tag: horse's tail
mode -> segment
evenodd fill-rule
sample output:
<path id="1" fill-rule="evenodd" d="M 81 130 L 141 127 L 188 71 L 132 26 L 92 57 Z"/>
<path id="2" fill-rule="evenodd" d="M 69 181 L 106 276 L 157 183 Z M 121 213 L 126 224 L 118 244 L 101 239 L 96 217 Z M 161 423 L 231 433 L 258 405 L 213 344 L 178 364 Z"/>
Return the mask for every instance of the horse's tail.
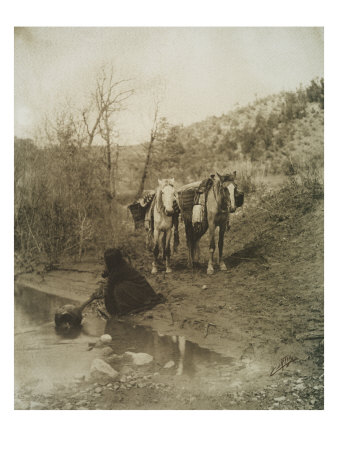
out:
<path id="1" fill-rule="evenodd" d="M 177 253 L 177 250 L 180 242 L 179 237 L 179 227 L 178 229 L 179 223 L 179 215 L 177 214 L 176 213 L 173 217 L 174 235 L 174 252 Z"/>

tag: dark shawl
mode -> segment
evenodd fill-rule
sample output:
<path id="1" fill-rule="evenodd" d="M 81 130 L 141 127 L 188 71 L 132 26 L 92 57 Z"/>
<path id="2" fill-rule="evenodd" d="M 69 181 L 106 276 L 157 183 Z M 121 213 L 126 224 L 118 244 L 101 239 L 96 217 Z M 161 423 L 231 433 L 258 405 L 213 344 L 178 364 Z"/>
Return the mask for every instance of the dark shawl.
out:
<path id="1" fill-rule="evenodd" d="M 109 272 L 107 272 L 103 275 L 108 278 L 104 296 L 106 309 L 112 315 L 124 315 L 132 312 L 136 312 L 148 309 L 159 303 L 162 303 L 165 299 L 161 294 L 157 294 L 142 275 L 123 260 L 122 260 L 119 265 Z"/>

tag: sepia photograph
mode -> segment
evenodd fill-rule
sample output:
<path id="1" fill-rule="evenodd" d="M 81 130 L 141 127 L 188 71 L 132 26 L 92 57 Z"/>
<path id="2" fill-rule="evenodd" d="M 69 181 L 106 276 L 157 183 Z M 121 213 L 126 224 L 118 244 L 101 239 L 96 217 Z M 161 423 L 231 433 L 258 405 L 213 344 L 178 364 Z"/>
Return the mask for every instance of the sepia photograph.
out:
<path id="1" fill-rule="evenodd" d="M 242 410 L 324 410 L 324 27 L 177 27 L 128 27 L 14 26 L 14 410 Z"/>

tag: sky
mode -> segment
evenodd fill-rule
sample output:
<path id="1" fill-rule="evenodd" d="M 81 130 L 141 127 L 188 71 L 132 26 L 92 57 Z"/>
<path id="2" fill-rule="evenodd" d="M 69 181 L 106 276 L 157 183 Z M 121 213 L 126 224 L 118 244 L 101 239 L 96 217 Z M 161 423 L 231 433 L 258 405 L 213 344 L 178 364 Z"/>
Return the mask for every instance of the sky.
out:
<path id="1" fill-rule="evenodd" d="M 238 105 L 244 106 L 259 97 L 297 88 L 301 84 L 306 85 L 312 78 L 324 76 L 324 28 L 297 27 L 271 28 L 220 28 L 216 27 L 156 28 L 116 28 L 90 27 L 15 28 L 14 53 L 14 123 L 14 129 L 16 137 L 34 137 L 36 128 L 41 124 L 45 114 L 53 114 L 67 100 L 78 106 L 85 105 L 94 87 L 97 74 L 102 66 L 113 67 L 115 79 L 129 79 L 135 93 L 129 100 L 125 111 L 119 114 L 117 125 L 121 144 L 136 144 L 146 140 L 149 135 L 155 100 L 160 100 L 160 114 L 166 117 L 170 123 L 188 125 L 211 116 L 219 116 L 228 112 Z"/>

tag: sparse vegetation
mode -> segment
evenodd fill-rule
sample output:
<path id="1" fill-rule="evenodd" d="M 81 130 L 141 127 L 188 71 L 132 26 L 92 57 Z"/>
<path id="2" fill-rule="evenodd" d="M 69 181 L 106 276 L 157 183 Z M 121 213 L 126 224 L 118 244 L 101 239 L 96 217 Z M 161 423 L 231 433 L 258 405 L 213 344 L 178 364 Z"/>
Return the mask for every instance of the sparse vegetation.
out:
<path id="1" fill-rule="evenodd" d="M 279 203 L 288 192 L 291 198 L 301 198 L 309 202 L 323 195 L 323 130 L 324 80 L 313 80 L 308 87 L 257 100 L 246 107 L 238 108 L 226 115 L 211 117 L 202 122 L 186 127 L 171 125 L 162 117 L 160 131 L 156 136 L 143 182 L 141 180 L 149 146 L 118 147 L 115 140 L 113 113 L 108 117 L 104 114 L 98 116 L 99 123 L 93 133 L 93 127 L 96 123 L 93 110 L 85 109 L 81 119 L 71 109 L 50 119 L 45 128 L 45 139 L 42 144 L 29 140 L 15 139 L 15 252 L 22 265 L 36 261 L 44 261 L 48 264 L 53 264 L 66 257 L 80 259 L 85 252 L 100 253 L 105 245 L 120 245 L 131 253 L 126 205 L 132 201 L 139 187 L 147 189 L 154 187 L 159 177 L 174 176 L 178 184 L 188 183 L 205 177 L 214 171 L 237 170 L 239 186 L 247 194 L 263 195 L 268 176 L 286 176 L 289 181 L 279 197 Z M 108 82 L 98 78 L 99 96 L 96 100 L 106 99 L 102 82 Z M 95 143 L 94 134 L 102 136 L 101 143 Z M 121 95 L 130 95 L 132 90 L 125 88 Z M 274 209 L 279 209 L 282 205 L 276 203 Z"/>

